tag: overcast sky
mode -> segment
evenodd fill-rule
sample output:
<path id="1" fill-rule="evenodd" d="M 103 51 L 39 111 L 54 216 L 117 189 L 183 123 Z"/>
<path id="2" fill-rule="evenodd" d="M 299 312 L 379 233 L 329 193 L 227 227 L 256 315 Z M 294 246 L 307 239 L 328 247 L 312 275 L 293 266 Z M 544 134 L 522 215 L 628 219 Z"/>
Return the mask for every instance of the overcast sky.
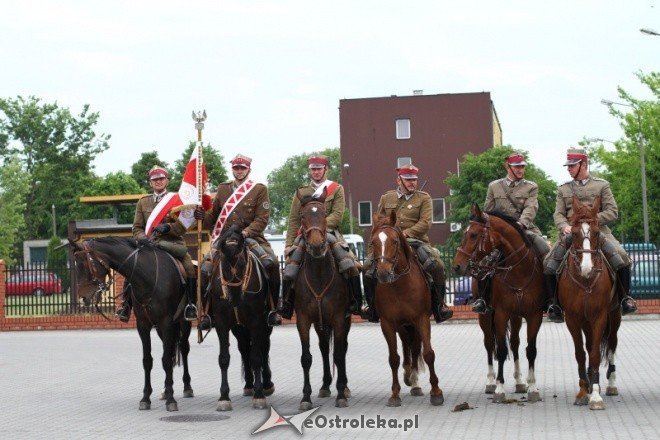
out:
<path id="1" fill-rule="evenodd" d="M 129 171 L 142 152 L 158 149 L 161 158 L 172 164 L 196 135 L 190 111 L 206 109 L 208 116 L 204 135 L 228 160 L 239 152 L 253 157 L 253 176 L 264 183 L 268 173 L 292 155 L 339 145 L 339 99 L 411 94 L 419 88 L 426 94 L 490 91 L 502 126 L 504 142 L 531 151 L 531 159 L 557 181 L 567 177 L 561 165 L 566 148 L 587 136 L 615 140 L 623 135 L 617 121 L 599 101 L 603 98 L 615 99 L 618 85 L 640 97 L 648 96 L 633 73 L 660 71 L 660 37 L 639 33 L 640 27 L 660 31 L 660 7 L 655 0 L 597 1 L 556 0 L 551 2 L 467 0 L 462 2 L 422 1 L 225 1 L 0 1 L 0 97 L 36 96 L 78 112 L 86 102 L 101 115 L 98 131 L 111 134 L 110 149 L 95 160 L 96 172 Z"/>

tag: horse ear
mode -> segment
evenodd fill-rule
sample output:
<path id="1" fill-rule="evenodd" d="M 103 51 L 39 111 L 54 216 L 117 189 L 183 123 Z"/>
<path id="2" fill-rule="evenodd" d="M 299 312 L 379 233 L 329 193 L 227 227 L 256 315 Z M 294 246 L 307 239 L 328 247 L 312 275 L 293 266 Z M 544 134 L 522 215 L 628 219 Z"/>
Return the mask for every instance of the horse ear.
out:
<path id="1" fill-rule="evenodd" d="M 601 197 L 597 195 L 593 203 L 592 212 L 594 216 L 595 218 L 600 210 L 601 204 Z"/>
<path id="2" fill-rule="evenodd" d="M 76 250 L 82 250 L 82 246 L 77 242 L 72 240 L 69 238 L 68 240 L 71 247 Z"/>
<path id="3" fill-rule="evenodd" d="M 475 218 L 482 218 L 482 212 L 477 203 L 473 203 L 471 208 L 471 212 Z"/>
<path id="4" fill-rule="evenodd" d="M 390 213 L 389 221 L 391 226 L 396 226 L 397 220 L 396 210 L 392 210 Z"/>

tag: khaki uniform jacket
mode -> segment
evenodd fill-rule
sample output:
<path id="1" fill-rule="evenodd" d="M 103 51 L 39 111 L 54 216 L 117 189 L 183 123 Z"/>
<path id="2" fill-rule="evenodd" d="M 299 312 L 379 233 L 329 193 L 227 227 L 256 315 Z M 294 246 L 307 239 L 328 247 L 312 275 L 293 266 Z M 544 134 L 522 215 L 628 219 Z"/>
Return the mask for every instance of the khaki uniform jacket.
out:
<path id="1" fill-rule="evenodd" d="M 391 190 L 384 194 L 380 199 L 377 210 L 378 214 L 389 216 L 392 211 L 395 211 L 397 216 L 397 226 L 410 238 L 416 239 L 430 245 L 430 241 L 428 235 L 432 221 L 432 199 L 428 193 L 421 191 L 417 191 L 407 201 L 405 197 L 399 198 L 396 190 Z"/>
<path id="2" fill-rule="evenodd" d="M 266 240 L 263 233 L 268 224 L 270 212 L 270 202 L 267 187 L 261 183 L 257 183 L 235 208 L 225 222 L 224 228 L 228 228 L 235 224 L 239 225 L 247 233 L 247 237 L 252 238 L 270 250 L 270 246 Z M 234 191 L 234 182 L 227 182 L 219 185 L 213 203 L 211 210 L 207 211 L 203 223 L 203 229 L 212 230 L 224 205 Z"/>
<path id="3" fill-rule="evenodd" d="M 154 200 L 154 195 L 150 194 L 139 199 L 136 208 L 132 230 L 133 237 L 136 239 L 146 238 L 145 230 L 147 221 L 157 204 Z M 155 241 L 163 240 L 172 242 L 183 245 L 186 245 L 183 235 L 185 234 L 186 230 L 185 226 L 172 214 L 168 213 L 164 219 L 164 222 L 170 225 L 171 229 L 167 234 L 157 237 Z"/>
<path id="4" fill-rule="evenodd" d="M 541 236 L 541 232 L 533 222 L 536 216 L 538 209 L 538 184 L 524 179 L 513 187 L 508 187 L 506 178 L 502 178 L 491 182 L 488 187 L 486 198 L 484 204 L 484 210 L 489 211 L 496 210 L 516 219 L 527 229 Z"/>
<path id="5" fill-rule="evenodd" d="M 598 222 L 600 227 L 601 233 L 611 236 L 611 231 L 607 225 L 612 223 L 618 219 L 618 208 L 611 190 L 609 182 L 599 178 L 591 177 L 584 186 L 576 181 L 570 181 L 563 184 L 558 187 L 554 217 L 554 222 L 557 228 L 561 231 L 565 226 L 569 225 L 569 220 L 573 213 L 572 206 L 572 198 L 574 193 L 581 203 L 593 203 L 596 196 L 600 196 L 601 200 L 601 210 L 598 214 Z"/>
<path id="6" fill-rule="evenodd" d="M 326 197 L 325 201 L 326 217 L 326 226 L 328 231 L 334 233 L 338 240 L 343 242 L 343 238 L 339 232 L 340 227 L 345 209 L 345 199 L 343 186 L 339 184 L 332 194 Z M 300 201 L 296 195 L 294 195 L 289 216 L 287 232 L 285 244 L 286 247 L 292 246 L 295 239 L 301 226 L 300 213 Z M 298 192 L 301 197 L 311 195 L 315 192 L 315 188 L 310 184 L 298 188 Z"/>

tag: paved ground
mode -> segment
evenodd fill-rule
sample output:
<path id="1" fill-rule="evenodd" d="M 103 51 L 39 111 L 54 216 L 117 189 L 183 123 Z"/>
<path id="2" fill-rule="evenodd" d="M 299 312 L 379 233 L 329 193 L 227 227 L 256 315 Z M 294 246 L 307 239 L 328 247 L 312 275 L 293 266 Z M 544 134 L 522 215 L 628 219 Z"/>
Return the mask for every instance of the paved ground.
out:
<path id="1" fill-rule="evenodd" d="M 660 357 L 660 319 L 625 320 L 621 328 L 617 364 L 619 397 L 604 397 L 608 409 L 599 412 L 572 405 L 577 388 L 577 373 L 570 336 L 564 325 L 544 323 L 540 332 L 537 377 L 543 401 L 535 404 L 524 403 L 494 404 L 483 391 L 486 373 L 485 357 L 478 326 L 473 323 L 433 325 L 433 343 L 436 354 L 436 366 L 445 398 L 444 406 L 432 407 L 427 397 L 411 397 L 406 386 L 401 408 L 389 408 L 385 405 L 389 395 L 390 377 L 385 343 L 378 325 L 356 324 L 351 331 L 348 358 L 349 384 L 353 392 L 349 408 L 335 409 L 333 398 L 314 398 L 314 405 L 323 406 L 311 416 L 319 423 L 338 417 L 357 419 L 382 417 L 404 423 L 404 419 L 417 420 L 417 426 L 406 432 L 401 428 L 377 429 L 305 429 L 304 438 L 323 438 L 340 435 L 346 438 L 403 438 L 411 435 L 424 438 L 524 438 L 581 439 L 586 437 L 656 439 L 660 436 L 660 379 L 657 362 Z M 214 333 L 201 345 L 194 343 L 190 358 L 195 398 L 181 398 L 181 369 L 176 369 L 175 391 L 179 406 L 179 413 L 167 413 L 154 392 L 151 411 L 137 411 L 142 387 L 141 346 L 136 332 L 124 330 L 93 331 L 12 332 L 0 334 L 0 438 L 23 439 L 141 438 L 186 439 L 246 438 L 268 418 L 270 410 L 252 410 L 250 399 L 242 396 L 239 357 L 233 340 L 230 373 L 234 411 L 227 413 L 215 412 L 215 403 L 219 394 L 218 344 Z M 297 414 L 302 386 L 302 371 L 299 363 L 300 347 L 295 326 L 275 329 L 271 354 L 276 391 L 269 401 L 283 416 Z M 165 377 L 159 362 L 162 351 L 159 342 L 154 341 L 153 386 L 159 390 Z M 290 427 L 275 427 L 252 438 L 297 438 L 299 434 Z M 319 389 L 321 371 L 320 354 L 314 349 L 313 389 Z M 509 397 L 521 399 L 522 395 L 513 395 L 512 364 L 508 362 L 505 372 Z M 454 406 L 465 401 L 476 409 L 451 413 Z M 199 420 L 174 422 L 163 419 L 172 416 Z M 200 419 L 227 415 L 227 419 L 204 422 Z M 428 375 L 424 374 L 421 383 L 428 394 Z"/>

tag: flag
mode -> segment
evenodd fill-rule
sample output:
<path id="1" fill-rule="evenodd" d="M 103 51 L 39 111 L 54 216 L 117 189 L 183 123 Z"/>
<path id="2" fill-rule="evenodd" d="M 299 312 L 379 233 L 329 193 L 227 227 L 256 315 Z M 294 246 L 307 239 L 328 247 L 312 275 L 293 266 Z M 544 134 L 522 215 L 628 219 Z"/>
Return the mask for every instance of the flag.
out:
<path id="1" fill-rule="evenodd" d="M 180 188 L 177 193 L 167 193 L 155 207 L 146 224 L 146 235 L 150 236 L 154 227 L 161 223 L 162 221 L 171 210 L 182 205 L 199 205 L 200 185 L 202 196 L 202 206 L 207 211 L 211 206 L 211 198 L 207 191 L 208 178 L 205 165 L 202 160 L 201 167 L 201 182 L 197 183 L 198 169 L 198 150 L 201 146 L 198 144 L 194 150 L 184 172 Z M 186 208 L 178 212 L 178 219 L 187 229 L 195 222 L 194 215 L 194 208 Z"/>

